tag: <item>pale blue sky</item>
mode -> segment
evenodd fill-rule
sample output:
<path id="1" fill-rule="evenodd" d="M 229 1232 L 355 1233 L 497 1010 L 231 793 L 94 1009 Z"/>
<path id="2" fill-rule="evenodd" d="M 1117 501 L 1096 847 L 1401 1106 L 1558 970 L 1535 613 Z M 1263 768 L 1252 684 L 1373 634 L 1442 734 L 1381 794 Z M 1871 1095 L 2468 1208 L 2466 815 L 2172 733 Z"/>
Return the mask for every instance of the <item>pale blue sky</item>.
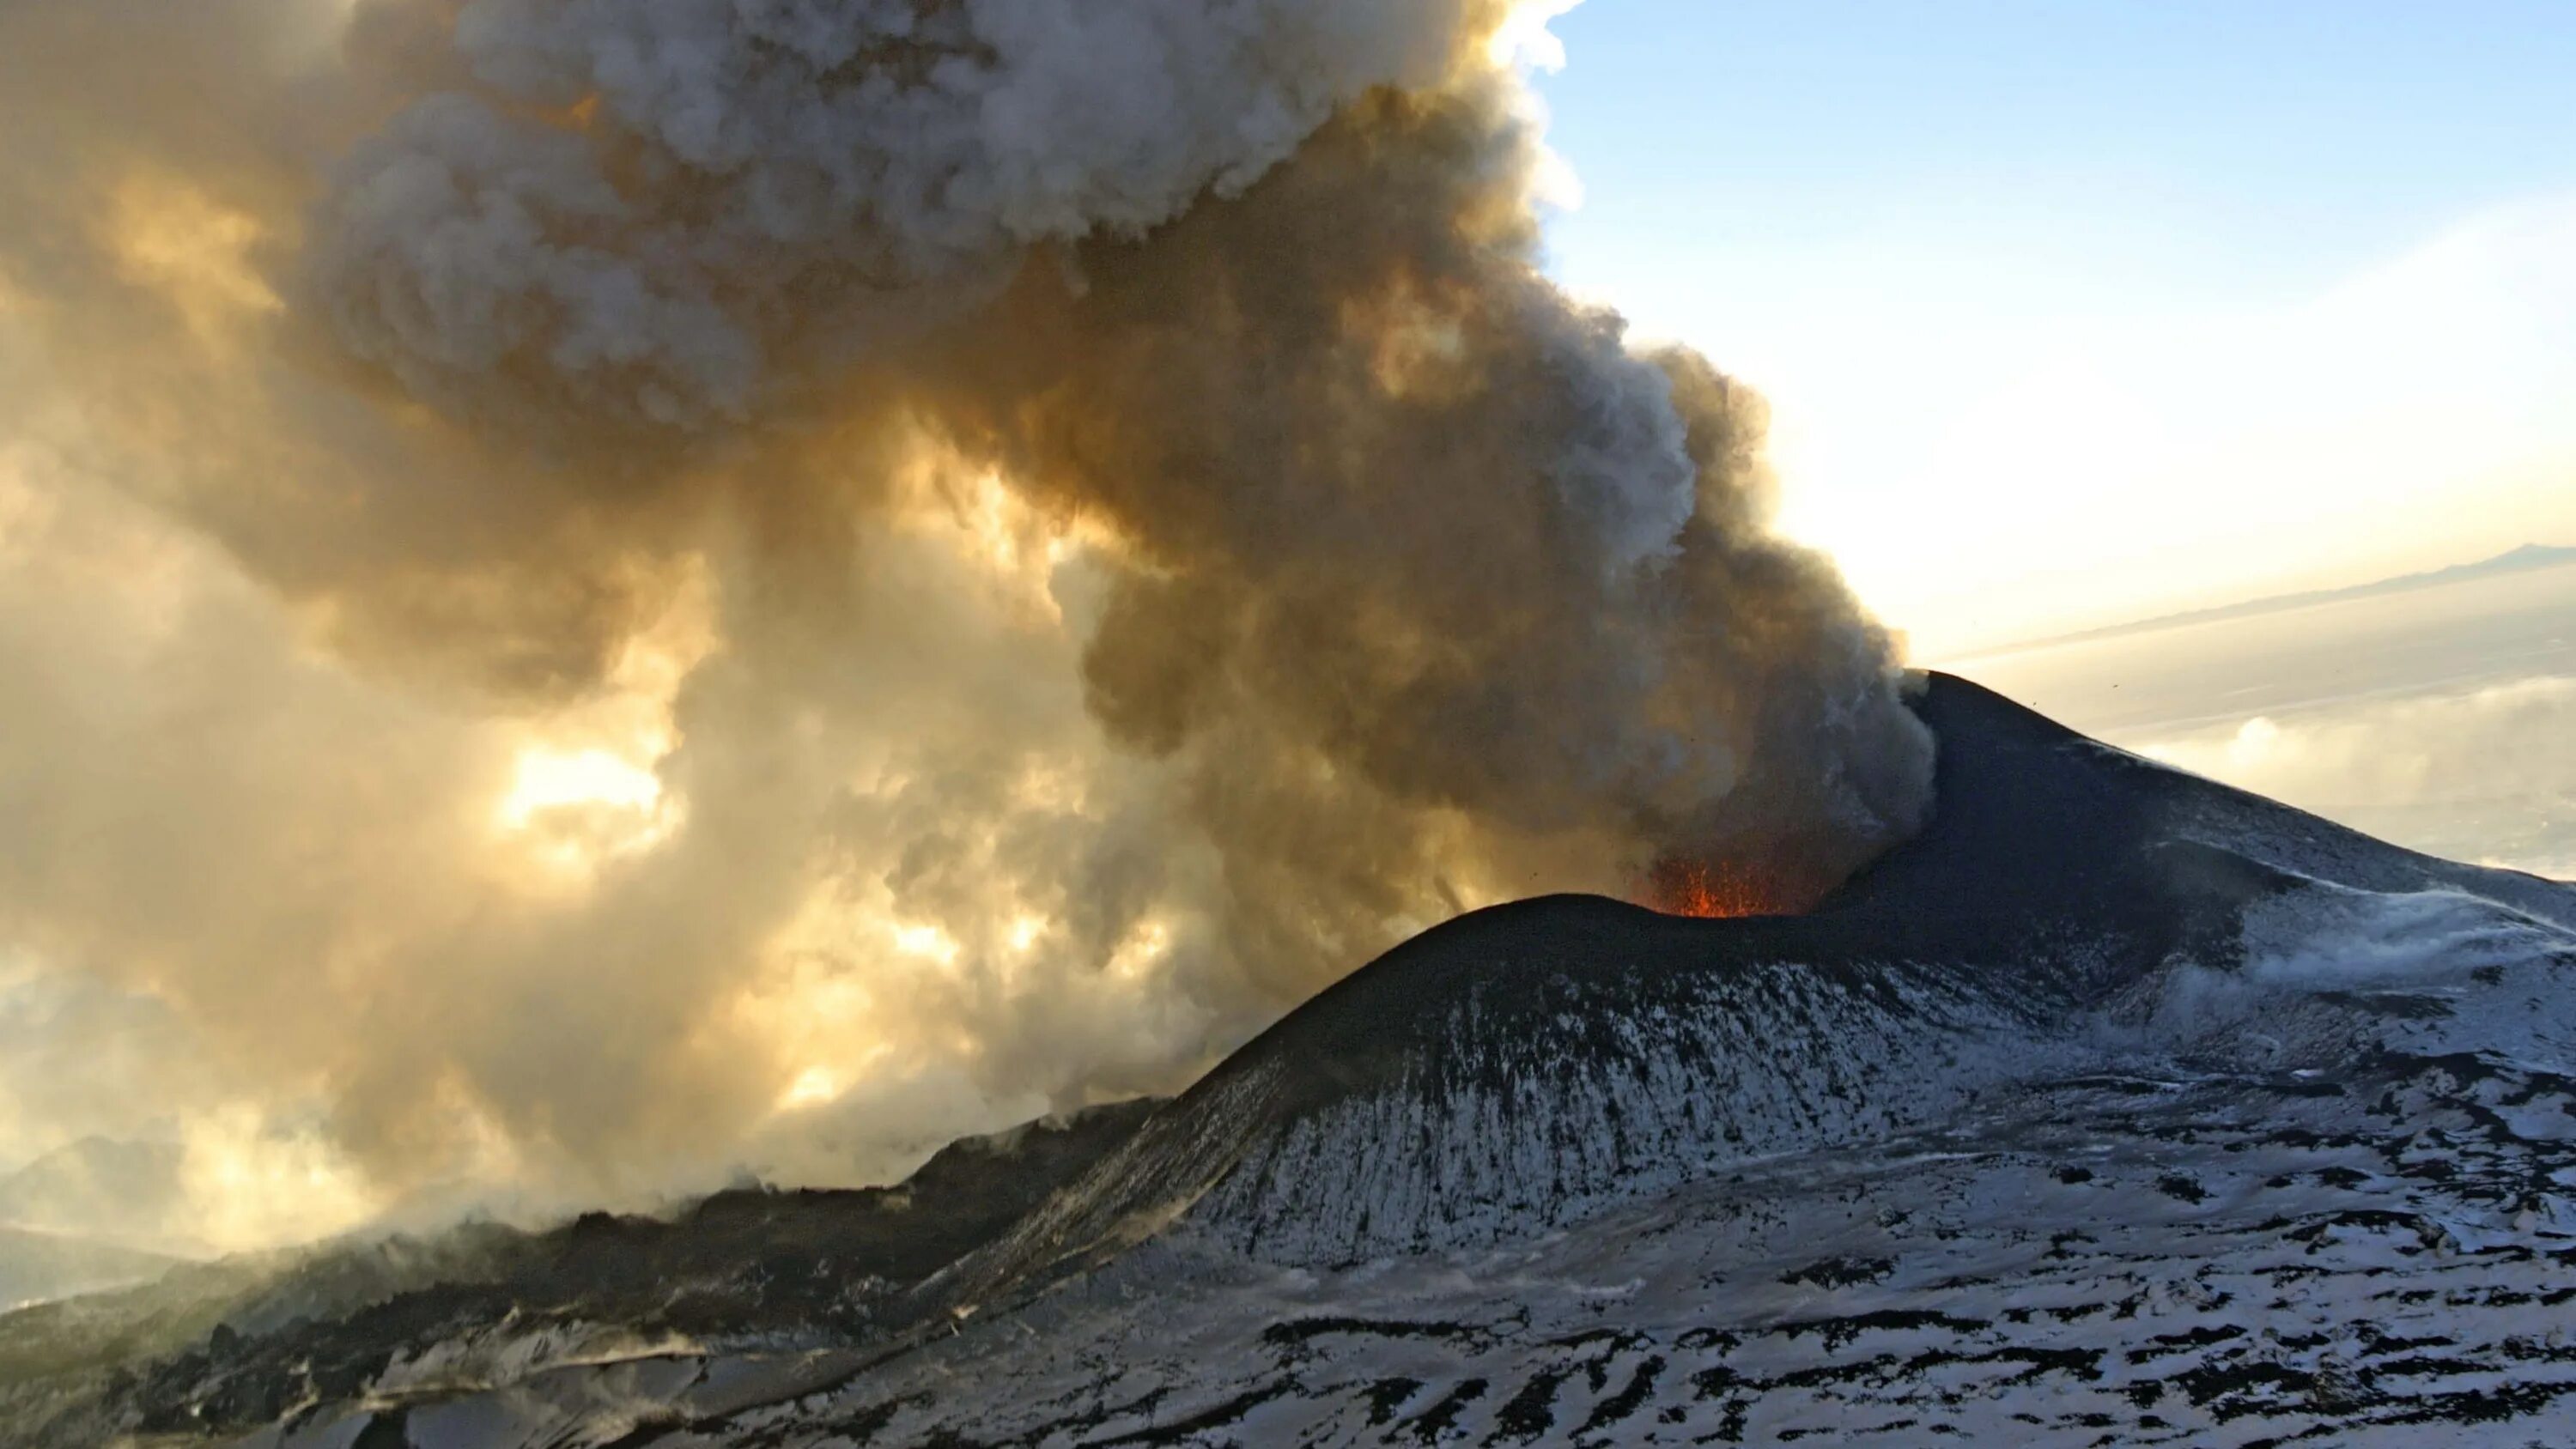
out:
<path id="1" fill-rule="evenodd" d="M 1569 64 L 1543 81 L 1552 143 L 1582 182 L 1583 201 L 1551 224 L 1552 266 L 1570 286 L 1627 310 L 1643 334 L 1686 338 L 1775 397 L 1791 528 L 1843 553 L 1857 583 L 1934 652 L 2027 628 L 2437 562 L 2532 537 L 2576 543 L 2576 4 L 2196 3 L 1791 3 L 1787 0 L 1592 0 L 1553 22 Z"/>

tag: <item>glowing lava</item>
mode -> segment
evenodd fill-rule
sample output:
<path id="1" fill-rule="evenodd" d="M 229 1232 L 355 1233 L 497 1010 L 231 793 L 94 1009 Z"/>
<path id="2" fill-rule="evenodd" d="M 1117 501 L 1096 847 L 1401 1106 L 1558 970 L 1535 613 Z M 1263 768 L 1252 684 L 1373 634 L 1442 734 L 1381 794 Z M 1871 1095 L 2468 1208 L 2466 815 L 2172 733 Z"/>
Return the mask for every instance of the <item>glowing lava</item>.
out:
<path id="1" fill-rule="evenodd" d="M 1644 905 L 1668 914 L 1700 918 L 1732 918 L 1784 913 L 1779 893 L 1749 870 L 1733 863 L 1711 864 L 1692 860 L 1667 858 L 1650 869 L 1643 887 Z"/>

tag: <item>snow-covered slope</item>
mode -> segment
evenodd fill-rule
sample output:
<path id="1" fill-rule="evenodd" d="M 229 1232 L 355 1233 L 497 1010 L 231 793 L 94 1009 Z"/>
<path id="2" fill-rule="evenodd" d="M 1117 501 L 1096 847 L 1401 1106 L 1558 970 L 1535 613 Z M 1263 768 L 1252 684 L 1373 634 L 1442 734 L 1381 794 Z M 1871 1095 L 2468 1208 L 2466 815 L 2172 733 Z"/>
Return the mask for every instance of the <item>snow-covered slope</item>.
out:
<path id="1" fill-rule="evenodd" d="M 912 1285 L 990 1239 L 1128 1135 L 1157 1102 L 1142 1098 L 953 1142 L 895 1188 L 842 1191 L 729 1190 L 693 1203 L 670 1219 L 592 1214 L 539 1234 L 481 1221 L 423 1239 L 397 1235 L 175 1268 L 148 1285 L 0 1315 L 0 1445 L 52 1446 L 99 1442 L 123 1431 L 182 1434 L 243 1428 L 353 1394 L 422 1394 L 519 1377 L 559 1364 L 609 1362 L 704 1342 L 783 1349 L 869 1337 Z"/>
<path id="2" fill-rule="evenodd" d="M 1551 898 L 1484 911 L 1428 932 L 1331 988 L 1231 1059 L 1004 1244 L 951 1276 L 969 1302 L 1182 1220 L 1194 1232 L 1269 1262 L 1322 1266 L 1398 1252 L 1471 1245 L 1553 1226 L 1752 1158 L 1861 1143 L 1951 1117 L 1993 1090 L 2090 1061 L 2103 1014 L 2191 963 L 2238 980 L 2311 959 L 2334 981 L 2345 964 L 2549 955 L 2576 925 L 2576 889 L 2412 855 L 2292 810 L 2098 746 L 1965 681 L 1932 676 L 1919 706 L 1942 740 L 1938 814 L 1923 833 L 1808 916 L 1734 921 L 1682 920 L 1595 898 Z"/>
<path id="3" fill-rule="evenodd" d="M 303 1445 L 849 1444 L 1919 1442 L 1982 1433 L 2017 1443 L 2408 1443 L 2576 1441 L 2576 888 L 2424 858 L 2085 740 L 1970 684 L 1934 676 L 1917 705 L 1942 742 L 1938 810 L 1928 828 L 1806 917 L 1704 923 L 1576 897 L 1507 905 L 1430 931 L 1323 993 L 1167 1105 L 1050 1198 L 832 1343 L 710 1338 L 583 1355 L 490 1352 L 511 1325 L 485 1325 L 471 1372 L 386 1370 L 353 1392 L 310 1396 L 248 1442 Z"/>

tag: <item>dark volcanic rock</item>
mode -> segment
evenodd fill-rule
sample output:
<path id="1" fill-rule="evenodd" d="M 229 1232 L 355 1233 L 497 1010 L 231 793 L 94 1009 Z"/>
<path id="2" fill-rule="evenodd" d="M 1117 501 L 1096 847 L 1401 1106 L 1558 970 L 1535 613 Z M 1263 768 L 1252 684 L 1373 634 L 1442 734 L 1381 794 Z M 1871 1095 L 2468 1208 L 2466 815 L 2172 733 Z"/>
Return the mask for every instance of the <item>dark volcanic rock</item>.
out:
<path id="1" fill-rule="evenodd" d="M 138 1289 L 114 1303 L 49 1305 L 0 1320 L 0 1382 L 19 1391 L 147 1351 L 163 1318 L 213 1320 L 192 1343 L 121 1367 L 106 1406 L 69 1391 L 69 1419 L 30 1414 L 32 1434 L 0 1398 L 0 1443 L 76 1442 L 80 1425 L 125 1423 L 150 1433 L 255 1427 L 302 1403 L 348 1397 L 382 1382 L 390 1369 L 487 1340 L 575 1356 L 677 1343 L 844 1341 L 874 1331 L 881 1304 L 995 1236 L 1122 1141 L 1159 1102 L 1139 1099 L 950 1144 L 897 1187 L 840 1191 L 735 1189 L 700 1200 L 670 1218 L 589 1213 L 560 1228 L 531 1234 L 485 1224 L 418 1247 L 398 1241 L 324 1253 L 270 1281 L 234 1282 L 209 1303 L 179 1282 L 166 1291 Z M 43 1341 L 47 1323 L 101 1338 L 82 1361 L 46 1351 L 6 1355 L 18 1317 Z"/>

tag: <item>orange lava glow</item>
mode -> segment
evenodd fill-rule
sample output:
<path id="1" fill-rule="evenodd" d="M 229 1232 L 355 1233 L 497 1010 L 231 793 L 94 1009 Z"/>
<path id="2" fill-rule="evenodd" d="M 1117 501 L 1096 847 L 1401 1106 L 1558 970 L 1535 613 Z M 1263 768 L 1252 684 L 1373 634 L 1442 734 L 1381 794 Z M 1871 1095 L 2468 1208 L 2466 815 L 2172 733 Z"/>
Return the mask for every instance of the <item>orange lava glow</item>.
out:
<path id="1" fill-rule="evenodd" d="M 1646 878 L 1643 903 L 1662 913 L 1706 919 L 1734 918 L 1783 913 L 1785 908 L 1779 894 L 1749 870 L 1739 865 L 1669 858 L 1656 864 Z"/>

